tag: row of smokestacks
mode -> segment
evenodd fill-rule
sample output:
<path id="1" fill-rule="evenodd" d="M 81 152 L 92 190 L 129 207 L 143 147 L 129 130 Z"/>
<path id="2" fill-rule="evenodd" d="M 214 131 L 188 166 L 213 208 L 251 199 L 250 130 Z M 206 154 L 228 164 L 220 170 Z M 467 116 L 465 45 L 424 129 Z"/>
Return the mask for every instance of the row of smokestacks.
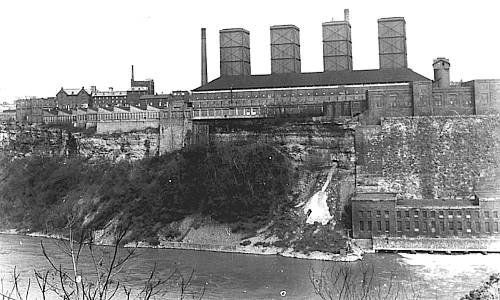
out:
<path id="1" fill-rule="evenodd" d="M 322 23 L 323 49 L 323 61 L 324 71 L 348 71 L 353 70 L 351 27 L 349 20 L 349 9 L 344 9 L 344 21 L 331 21 Z M 242 28 L 233 28 L 219 30 L 220 42 L 220 76 L 251 75 L 250 46 L 250 32 Z M 271 73 L 301 73 L 300 41 L 300 29 L 294 25 L 277 25 L 270 27 L 271 53 Z M 404 18 L 386 18 L 378 19 L 379 65 L 381 69 L 407 68 L 406 29 L 406 24 Z M 202 84 L 207 83 L 206 70 L 206 31 L 202 27 Z"/>

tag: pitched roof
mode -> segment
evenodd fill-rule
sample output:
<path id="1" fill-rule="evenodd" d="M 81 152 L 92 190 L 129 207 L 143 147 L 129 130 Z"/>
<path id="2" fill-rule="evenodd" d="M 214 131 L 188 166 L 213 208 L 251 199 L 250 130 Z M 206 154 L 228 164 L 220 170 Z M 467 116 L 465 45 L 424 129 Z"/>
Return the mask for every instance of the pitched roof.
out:
<path id="1" fill-rule="evenodd" d="M 349 85 L 372 84 L 403 83 L 415 81 L 428 81 L 431 80 L 407 68 L 399 69 L 379 69 L 365 70 L 343 71 L 315 72 L 305 73 L 289 73 L 258 75 L 250 75 L 222 76 L 192 91 L 196 92 L 223 90 L 258 89 L 267 88 L 286 88 L 324 86 Z"/>

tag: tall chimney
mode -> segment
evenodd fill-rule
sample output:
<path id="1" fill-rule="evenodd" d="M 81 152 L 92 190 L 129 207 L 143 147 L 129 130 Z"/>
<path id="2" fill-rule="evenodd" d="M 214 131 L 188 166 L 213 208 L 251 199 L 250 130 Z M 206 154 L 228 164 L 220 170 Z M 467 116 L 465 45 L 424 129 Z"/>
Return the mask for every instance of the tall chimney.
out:
<path id="1" fill-rule="evenodd" d="M 396 17 L 392 18 L 386 18 L 378 19 L 379 56 L 379 63 L 380 69 L 408 68 L 407 59 L 406 34 L 406 23 L 404 18 L 400 17 Z"/>
<path id="2" fill-rule="evenodd" d="M 201 28 L 201 85 L 205 85 L 207 82 L 207 58 L 206 39 L 206 28 Z"/>
<path id="3" fill-rule="evenodd" d="M 271 45 L 271 73 L 301 73 L 300 43 L 299 28 L 294 25 L 276 25 L 270 27 Z"/>
<path id="4" fill-rule="evenodd" d="M 134 81 L 134 67 L 135 66 L 131 65 L 131 81 Z"/>
<path id="5" fill-rule="evenodd" d="M 251 74 L 250 52 L 250 32 L 242 28 L 231 28 L 229 29 L 223 29 L 219 31 L 220 41 L 220 76 L 249 75 Z"/>
<path id="6" fill-rule="evenodd" d="M 349 9 L 344 9 L 344 21 L 333 21 L 322 23 L 323 41 L 323 59 L 324 71 L 353 71 L 352 52 L 351 27 L 349 20 Z"/>

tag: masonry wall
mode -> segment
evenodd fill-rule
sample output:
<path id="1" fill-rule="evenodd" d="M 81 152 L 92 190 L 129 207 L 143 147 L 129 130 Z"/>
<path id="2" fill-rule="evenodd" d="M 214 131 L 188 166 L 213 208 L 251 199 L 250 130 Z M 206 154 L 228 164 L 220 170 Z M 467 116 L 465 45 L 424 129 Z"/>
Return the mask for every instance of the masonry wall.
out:
<path id="1" fill-rule="evenodd" d="M 101 121 L 96 123 L 97 127 L 96 132 L 99 134 L 104 134 L 124 132 L 143 130 L 147 128 L 158 128 L 159 124 L 159 120 L 123 120 Z"/>
<path id="2" fill-rule="evenodd" d="M 358 190 L 367 192 L 376 191 L 396 192 L 408 199 L 448 199 L 465 198 L 471 195 L 474 190 L 496 189 L 500 188 L 500 115 L 489 115 L 487 116 L 466 116 L 396 118 L 383 120 L 382 125 L 360 128 L 356 131 Z"/>

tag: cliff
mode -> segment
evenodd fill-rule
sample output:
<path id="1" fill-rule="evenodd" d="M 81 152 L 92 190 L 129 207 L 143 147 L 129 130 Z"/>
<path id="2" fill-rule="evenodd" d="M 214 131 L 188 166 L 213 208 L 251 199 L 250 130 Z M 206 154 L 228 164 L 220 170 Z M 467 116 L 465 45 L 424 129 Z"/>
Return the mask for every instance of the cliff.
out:
<path id="1" fill-rule="evenodd" d="M 194 235 L 196 227 L 219 223 L 237 238 L 231 243 L 237 243 L 243 240 L 263 245 L 290 246 L 307 251 L 319 250 L 336 251 L 345 246 L 344 228 L 341 224 L 345 204 L 353 191 L 354 141 L 353 131 L 338 125 L 324 123 L 302 122 L 259 124 L 254 123 L 250 129 L 245 123 L 221 126 L 214 124 L 196 124 L 190 130 L 190 139 L 210 145 L 192 146 L 157 157 L 165 136 L 175 137 L 164 129 L 111 135 L 93 135 L 83 132 L 71 132 L 59 129 L 25 128 L 4 129 L 3 153 L 17 159 L 4 161 L 3 167 L 7 172 L 2 184 L 8 195 L 2 198 L 2 204 L 10 209 L 3 211 L 4 226 L 14 226 L 25 230 L 52 232 L 62 230 L 67 220 L 64 216 L 70 214 L 78 226 L 106 231 L 120 224 L 132 223 L 127 241 L 146 241 L 154 245 L 164 240 L 197 242 L 202 234 Z M 194 215 L 205 221 L 182 227 L 184 220 Z M 314 218 L 315 214 L 329 215 L 327 221 Z M 310 201 L 321 191 L 321 202 Z M 187 131 L 183 124 L 175 124 L 180 128 L 174 132 Z M 247 239 L 257 234 L 261 237 L 256 240 Z M 208 139 L 200 136 L 210 132 Z"/>

